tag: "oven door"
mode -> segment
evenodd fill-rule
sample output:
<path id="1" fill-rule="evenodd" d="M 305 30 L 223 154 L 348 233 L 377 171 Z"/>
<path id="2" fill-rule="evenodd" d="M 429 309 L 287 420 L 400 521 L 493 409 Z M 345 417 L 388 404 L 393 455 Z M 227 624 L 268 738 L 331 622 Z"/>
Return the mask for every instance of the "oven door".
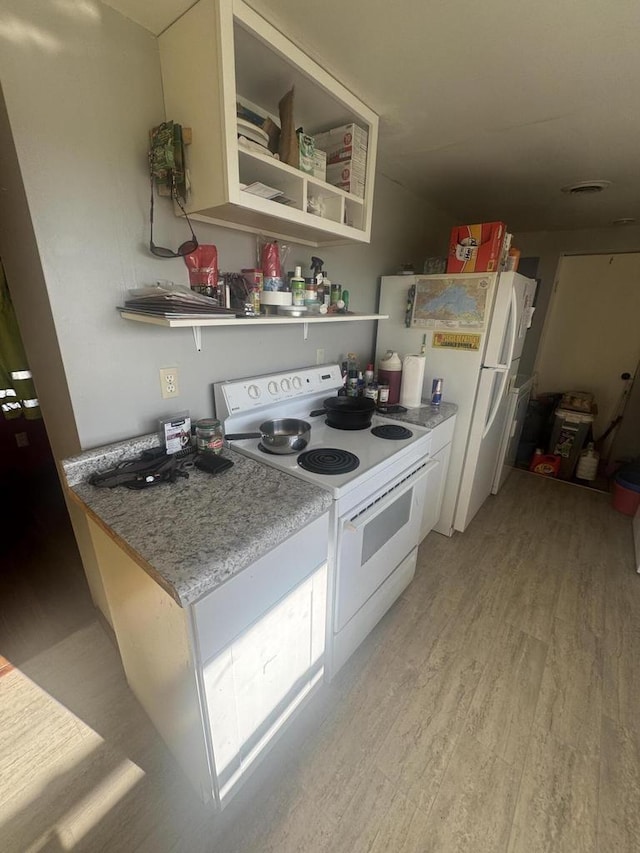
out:
<path id="1" fill-rule="evenodd" d="M 436 460 L 429 460 L 415 467 L 408 475 L 402 476 L 377 492 L 339 521 L 337 549 L 337 572 L 335 589 L 334 632 L 338 633 L 418 543 L 428 482 L 439 464 Z"/>

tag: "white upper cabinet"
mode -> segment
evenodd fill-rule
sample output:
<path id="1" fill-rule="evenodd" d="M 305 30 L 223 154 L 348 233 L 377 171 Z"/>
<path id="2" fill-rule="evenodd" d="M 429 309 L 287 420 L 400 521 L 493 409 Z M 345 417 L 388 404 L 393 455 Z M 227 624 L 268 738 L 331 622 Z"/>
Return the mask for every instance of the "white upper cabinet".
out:
<path id="1" fill-rule="evenodd" d="M 166 117 L 193 130 L 192 144 L 186 150 L 191 187 L 186 210 L 197 219 L 316 246 L 353 240 L 368 242 L 370 237 L 378 129 L 378 117 L 327 72 L 240 0 L 200 0 L 159 37 Z M 311 135 L 353 122 L 369 133 L 363 199 L 259 152 L 240 148 L 237 139 L 236 104 L 238 98 L 253 105 L 280 125 L 278 103 L 293 85 L 295 89 L 293 118 L 295 127 Z M 293 202 L 287 205 L 253 195 L 241 188 L 259 181 L 282 192 Z M 321 203 L 323 216 L 310 212 L 310 200 Z"/>

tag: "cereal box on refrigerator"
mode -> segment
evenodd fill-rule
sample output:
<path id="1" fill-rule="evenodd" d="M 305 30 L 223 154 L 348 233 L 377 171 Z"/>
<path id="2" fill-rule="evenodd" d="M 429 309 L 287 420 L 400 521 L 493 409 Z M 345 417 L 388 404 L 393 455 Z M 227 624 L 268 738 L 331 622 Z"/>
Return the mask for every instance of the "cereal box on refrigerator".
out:
<path id="1" fill-rule="evenodd" d="M 500 270 L 503 247 L 506 231 L 505 223 L 497 221 L 486 223 L 456 226 L 452 229 L 449 246 L 447 265 L 447 273 L 496 272 Z"/>

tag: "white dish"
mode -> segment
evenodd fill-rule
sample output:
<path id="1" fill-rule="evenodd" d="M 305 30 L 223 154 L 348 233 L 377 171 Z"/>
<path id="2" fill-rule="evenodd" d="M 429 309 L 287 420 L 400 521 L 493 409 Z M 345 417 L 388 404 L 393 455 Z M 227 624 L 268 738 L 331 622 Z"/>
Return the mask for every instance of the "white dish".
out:
<path id="1" fill-rule="evenodd" d="M 266 147 L 269 141 L 269 135 L 262 129 L 248 121 L 237 117 L 237 127 L 238 133 L 253 141 Z"/>
<path id="2" fill-rule="evenodd" d="M 292 293 L 284 291 L 266 291 L 262 290 L 260 293 L 260 302 L 264 305 L 272 305 L 286 307 L 291 306 L 292 300 Z"/>
<path id="3" fill-rule="evenodd" d="M 304 316 L 308 309 L 304 306 L 289 306 L 279 305 L 277 311 L 278 309 L 278 314 L 291 317 L 300 317 Z"/>

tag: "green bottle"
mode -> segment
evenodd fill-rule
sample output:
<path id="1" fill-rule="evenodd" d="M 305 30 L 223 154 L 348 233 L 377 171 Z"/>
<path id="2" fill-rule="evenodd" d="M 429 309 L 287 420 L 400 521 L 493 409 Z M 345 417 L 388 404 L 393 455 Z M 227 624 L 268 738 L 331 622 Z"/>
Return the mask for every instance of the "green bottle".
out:
<path id="1" fill-rule="evenodd" d="M 294 274 L 291 278 L 290 284 L 292 295 L 292 305 L 299 307 L 304 306 L 305 282 L 301 274 L 301 266 L 296 266 Z"/>

